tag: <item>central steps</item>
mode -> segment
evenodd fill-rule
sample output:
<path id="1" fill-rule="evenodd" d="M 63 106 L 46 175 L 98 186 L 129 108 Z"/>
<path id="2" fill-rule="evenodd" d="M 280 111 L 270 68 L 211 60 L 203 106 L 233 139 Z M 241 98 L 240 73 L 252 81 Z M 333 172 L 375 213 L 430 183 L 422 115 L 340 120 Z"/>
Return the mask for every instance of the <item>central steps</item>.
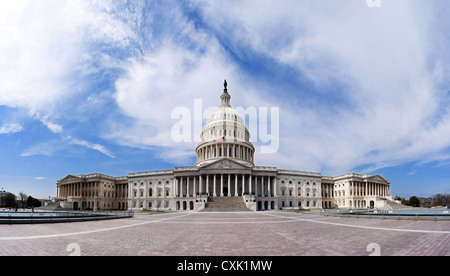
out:
<path id="1" fill-rule="evenodd" d="M 244 201 L 243 197 L 217 197 L 209 196 L 208 199 L 207 203 L 205 204 L 205 208 L 201 211 L 250 211 L 252 210 L 248 209 Z"/>

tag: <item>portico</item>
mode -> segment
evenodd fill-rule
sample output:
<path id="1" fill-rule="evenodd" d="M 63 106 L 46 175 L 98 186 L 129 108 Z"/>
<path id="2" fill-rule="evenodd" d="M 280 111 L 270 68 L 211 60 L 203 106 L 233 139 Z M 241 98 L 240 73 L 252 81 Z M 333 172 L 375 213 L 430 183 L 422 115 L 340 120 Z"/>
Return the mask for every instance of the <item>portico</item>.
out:
<path id="1" fill-rule="evenodd" d="M 238 173 L 216 172 L 214 173 L 202 174 L 195 176 L 175 176 L 175 197 L 193 197 L 201 195 L 225 197 L 252 195 L 260 197 L 272 197 L 277 195 L 276 188 L 276 177 L 269 175 L 253 175 L 250 173 Z"/>

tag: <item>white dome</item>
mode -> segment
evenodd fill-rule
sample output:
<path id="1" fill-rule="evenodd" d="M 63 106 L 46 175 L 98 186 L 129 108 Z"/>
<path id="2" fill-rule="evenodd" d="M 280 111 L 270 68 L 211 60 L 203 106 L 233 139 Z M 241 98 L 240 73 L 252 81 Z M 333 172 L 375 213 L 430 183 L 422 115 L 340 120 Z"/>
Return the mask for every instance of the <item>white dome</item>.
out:
<path id="1" fill-rule="evenodd" d="M 221 105 L 216 111 L 211 114 L 201 134 L 201 141 L 196 149 L 197 155 L 197 166 L 205 165 L 223 158 L 230 158 L 240 162 L 248 163 L 253 166 L 254 147 L 250 142 L 250 134 L 241 115 L 231 107 L 230 102 L 231 97 L 227 91 L 225 81 L 225 88 L 221 98 Z"/>
<path id="2" fill-rule="evenodd" d="M 216 111 L 211 114 L 205 126 L 205 129 L 208 125 L 216 123 L 218 121 L 222 122 L 225 121 L 236 122 L 244 126 L 245 128 L 245 124 L 244 121 L 241 116 L 236 110 L 231 107 L 219 107 Z"/>
<path id="3" fill-rule="evenodd" d="M 201 138 L 202 142 L 206 142 L 219 139 L 225 137 L 234 137 L 239 140 L 249 141 L 249 134 L 243 119 L 239 113 L 231 107 L 227 107 L 221 106 L 214 112 L 210 116 L 202 132 Z M 227 135 L 226 130 L 230 132 Z M 221 132 L 219 131 L 224 130 Z"/>

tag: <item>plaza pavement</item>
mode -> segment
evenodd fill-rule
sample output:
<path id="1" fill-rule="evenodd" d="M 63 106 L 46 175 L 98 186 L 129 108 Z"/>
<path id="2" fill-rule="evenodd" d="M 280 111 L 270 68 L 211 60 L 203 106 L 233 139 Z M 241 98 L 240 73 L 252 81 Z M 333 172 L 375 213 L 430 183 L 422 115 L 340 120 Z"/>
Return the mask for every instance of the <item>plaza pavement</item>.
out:
<path id="1" fill-rule="evenodd" d="M 371 254 L 385 256 L 400 256 L 404 255 L 423 256 L 450 256 L 450 222 L 416 221 L 327 217 L 314 213 L 299 213 L 274 211 L 264 212 L 180 212 L 157 214 L 136 214 L 134 218 L 114 220 L 71 223 L 24 225 L 0 225 L 0 256 L 48 256 L 67 256 L 71 255 L 94 256 L 227 256 L 324 256 L 367 256 Z"/>

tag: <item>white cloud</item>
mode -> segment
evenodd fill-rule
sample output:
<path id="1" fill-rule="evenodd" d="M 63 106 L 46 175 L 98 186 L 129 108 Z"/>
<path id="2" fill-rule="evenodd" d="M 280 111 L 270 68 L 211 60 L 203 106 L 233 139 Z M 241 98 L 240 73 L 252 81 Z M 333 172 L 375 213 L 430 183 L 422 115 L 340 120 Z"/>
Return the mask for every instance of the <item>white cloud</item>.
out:
<path id="1" fill-rule="evenodd" d="M 21 155 L 23 157 L 27 157 L 37 155 L 51 156 L 54 152 L 61 148 L 61 146 L 58 141 L 53 141 L 55 140 L 52 141 L 44 142 L 36 144 L 30 147 L 24 151 Z"/>
<path id="2" fill-rule="evenodd" d="M 139 10 L 143 2 L 138 0 L 132 3 L 105 1 L 73 1 L 43 0 L 38 2 L 34 1 L 0 1 L 0 105 L 18 109 L 25 112 L 29 118 L 41 121 L 51 132 L 60 136 L 63 141 L 93 149 L 114 159 L 114 155 L 101 145 L 78 139 L 66 140 L 63 133 L 77 127 L 73 125 L 64 126 L 66 122 L 71 123 L 81 117 L 77 112 L 84 111 L 79 105 L 92 104 L 93 96 L 86 96 L 92 84 L 92 75 L 102 74 L 104 69 L 117 68 L 121 61 L 109 55 L 112 49 L 125 49 L 137 38 L 132 27 L 140 22 L 140 14 L 133 11 Z M 44 155 L 51 155 L 57 150 L 64 148 L 64 146 L 55 146 L 56 141 L 48 141 L 31 146 L 23 152 L 21 156 Z M 23 130 L 18 125 L 6 125 L 1 128 L 1 132 L 9 133 Z M 88 98 L 86 104 L 80 98 Z M 97 100 L 96 104 L 103 104 Z"/>
<path id="3" fill-rule="evenodd" d="M 202 98 L 205 105 L 217 105 L 223 79 L 229 80 L 233 106 L 280 106 L 280 149 L 275 155 L 257 155 L 256 163 L 296 169 L 341 173 L 363 165 L 369 170 L 409 161 L 442 159 L 449 147 L 450 126 L 449 98 L 443 89 L 449 70 L 449 55 L 442 50 L 448 48 L 448 40 L 442 38 L 445 28 L 437 24 L 435 7 L 416 1 L 385 1 L 381 8 L 369 9 L 364 1 L 282 1 L 263 0 L 259 1 L 190 1 L 189 8 L 199 10 L 201 25 L 182 11 L 178 2 L 170 1 L 157 12 L 148 9 L 144 13 L 145 0 L 131 3 L 115 1 L 42 1 L 38 4 L 33 1 L 0 1 L 0 105 L 26 109 L 31 117 L 39 120 L 53 132 L 63 137 L 68 128 L 61 119 L 70 116 L 73 98 L 84 96 L 88 104 L 104 105 L 112 95 L 118 108 L 102 125 L 102 137 L 122 145 L 150 149 L 158 148 L 158 157 L 182 161 L 194 152 L 194 143 L 175 144 L 170 136 L 172 126 L 171 111 L 179 105 L 192 109 L 194 98 Z M 315 86 L 308 91 L 279 92 L 286 87 L 267 80 L 261 84 L 255 82 L 245 65 L 236 64 L 225 48 L 237 59 L 247 61 L 247 53 L 262 57 L 268 61 L 267 66 L 289 68 L 294 82 L 306 80 Z M 86 93 L 90 75 L 100 73 L 107 68 L 119 69 L 122 73 L 110 82 L 115 82 L 115 91 L 104 92 L 96 98 Z M 75 139 L 72 144 L 88 147 L 113 157 L 104 146 Z M 54 151 L 43 143 L 29 149 L 24 154 L 50 154 Z M 126 120 L 118 119 L 117 112 L 126 116 Z M 278 95 L 292 95 L 284 99 Z"/>
<path id="4" fill-rule="evenodd" d="M 109 156 L 109 157 L 114 159 L 115 158 L 113 154 L 114 153 L 112 153 L 102 145 L 98 144 L 91 143 L 87 141 L 75 138 L 69 136 L 65 138 L 69 144 L 82 146 L 84 147 L 98 151 L 103 154 Z"/>
<path id="5" fill-rule="evenodd" d="M 7 123 L 9 124 L 5 124 L 1 126 L 0 127 L 0 134 L 10 134 L 20 132 L 24 129 L 22 125 L 15 123 Z"/>
<path id="6" fill-rule="evenodd" d="M 370 9 L 364 3 L 335 1 L 315 2 L 284 1 L 282 6 L 278 1 L 267 0 L 256 3 L 249 1 L 237 1 L 224 3 L 220 1 L 195 1 L 204 19 L 220 36 L 229 39 L 237 54 L 253 51 L 270 58 L 278 64 L 288 66 L 298 72 L 298 80 L 307 77 L 315 86 L 316 91 L 310 95 L 297 91 L 306 99 L 298 106 L 292 106 L 289 99 L 271 98 L 273 104 L 282 107 L 281 122 L 281 148 L 277 154 L 257 156 L 263 162 L 277 160 L 279 165 L 291 168 L 303 168 L 336 173 L 342 173 L 362 165 L 369 166 L 370 170 L 407 161 L 417 161 L 424 157 L 431 161 L 450 146 L 450 141 L 441 137 L 447 137 L 450 130 L 450 114 L 446 105 L 448 97 L 437 90 L 439 78 L 449 68 L 441 69 L 445 56 L 430 60 L 430 54 L 436 55 L 432 41 L 441 39 L 436 35 L 446 31 L 438 25 L 431 25 L 435 10 L 417 1 L 391 1 L 384 3 L 382 8 Z M 336 97 L 341 101 L 322 100 Z M 266 95 L 271 95 L 270 91 L 261 91 Z"/>
<path id="7" fill-rule="evenodd" d="M 58 120 L 62 114 L 69 112 L 73 99 L 86 93 L 86 89 L 90 84 L 89 74 L 99 73 L 98 65 L 105 66 L 105 62 L 109 62 L 112 67 L 115 61 L 108 60 L 108 55 L 93 48 L 95 44 L 103 44 L 109 47 L 124 47 L 129 45 L 136 37 L 131 27 L 134 20 L 139 20 L 139 16 L 133 13 L 134 9 L 138 9 L 141 2 L 128 5 L 124 3 L 105 1 L 67 1 L 43 0 L 38 2 L 34 1 L 0 1 L 0 105 L 16 108 L 25 108 L 31 118 L 41 120 L 53 133 L 61 133 L 64 129 L 62 124 Z"/>
<path id="8" fill-rule="evenodd" d="M 158 156 L 165 160 L 180 164 L 189 157 L 195 156 L 195 143 L 175 143 L 171 136 L 171 129 L 177 121 L 172 119 L 172 111 L 178 107 L 187 107 L 194 116 L 194 99 L 201 99 L 204 105 L 219 106 L 219 96 L 222 90 L 222 83 L 225 78 L 236 77 L 234 67 L 227 58 L 218 42 L 212 37 L 194 27 L 192 22 L 185 18 L 180 11 L 175 8 L 171 10 L 170 22 L 174 26 L 163 26 L 176 31 L 161 34 L 161 39 L 155 45 L 151 44 L 146 45 L 143 54 L 123 64 L 124 73 L 115 83 L 116 92 L 114 96 L 120 111 L 130 119 L 125 121 L 110 120 L 108 126 L 109 131 L 102 137 L 123 145 L 144 148 L 158 148 L 163 151 Z M 176 43 L 183 40 L 187 43 Z"/>

